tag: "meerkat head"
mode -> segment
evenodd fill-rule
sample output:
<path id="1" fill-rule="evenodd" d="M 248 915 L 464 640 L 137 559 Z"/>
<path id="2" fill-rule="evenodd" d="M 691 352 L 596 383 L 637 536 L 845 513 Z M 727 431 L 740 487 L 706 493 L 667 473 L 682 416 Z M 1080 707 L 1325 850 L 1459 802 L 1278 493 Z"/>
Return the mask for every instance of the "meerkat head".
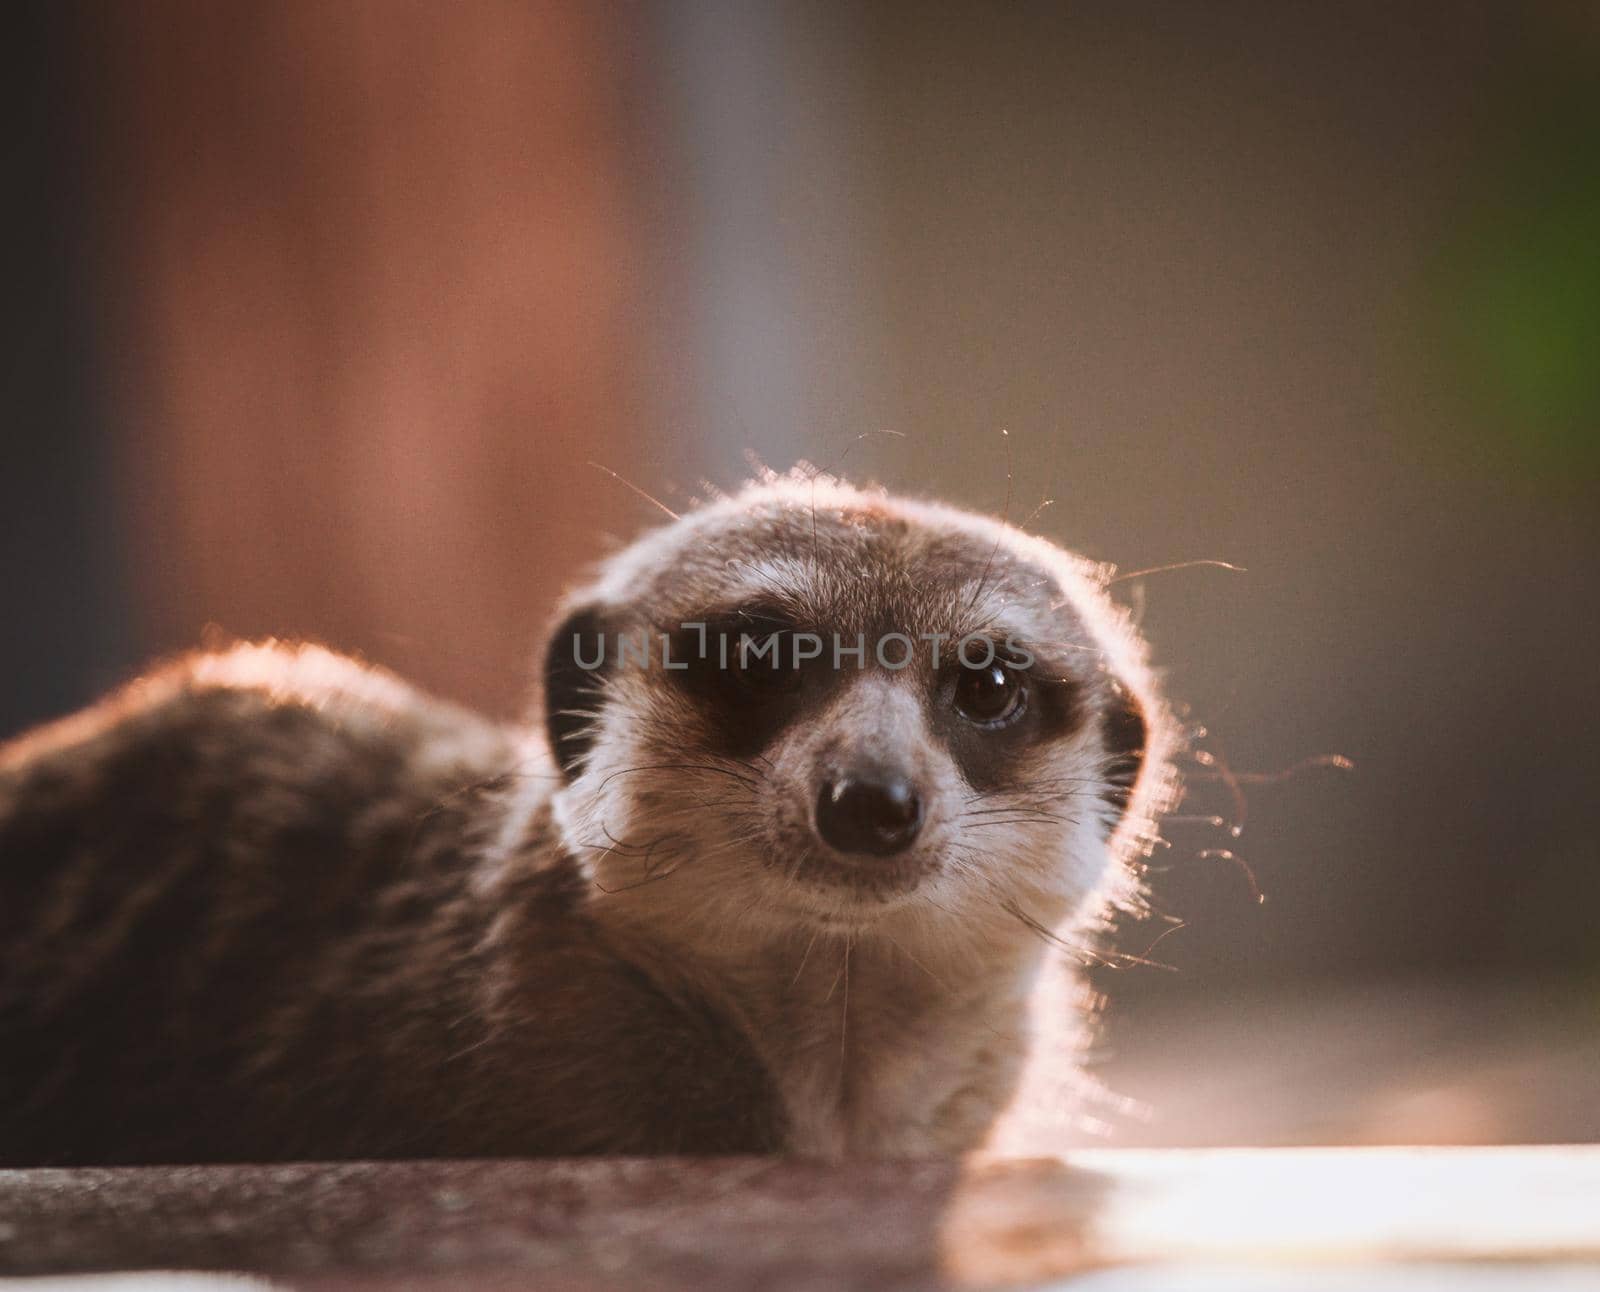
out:
<path id="1" fill-rule="evenodd" d="M 623 549 L 572 599 L 550 642 L 545 669 L 544 725 L 564 782 L 553 800 L 558 829 L 603 896 L 662 919 L 719 924 L 728 930 L 832 930 L 865 937 L 874 926 L 979 929 L 1025 920 L 1047 926 L 1099 913 L 1136 892 L 1130 863 L 1142 854 L 1169 789 L 1170 724 L 1129 623 L 1101 591 L 1105 571 L 1005 524 L 942 506 L 910 502 L 798 473 L 764 480 L 705 507 Z"/>

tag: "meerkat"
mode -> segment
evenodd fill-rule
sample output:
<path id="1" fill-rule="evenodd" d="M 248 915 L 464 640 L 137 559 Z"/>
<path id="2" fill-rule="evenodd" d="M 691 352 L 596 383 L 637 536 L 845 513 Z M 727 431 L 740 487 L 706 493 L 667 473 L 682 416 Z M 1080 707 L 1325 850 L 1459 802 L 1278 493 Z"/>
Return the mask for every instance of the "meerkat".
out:
<path id="1" fill-rule="evenodd" d="M 0 1165 L 362 1157 L 783 1152 L 828 1158 L 944 1154 L 992 1144 L 1040 1085 L 1031 1069 L 1071 1067 L 1082 1011 L 1054 991 L 1052 941 L 1088 938 L 1114 908 L 1138 903 L 1139 869 L 1173 790 L 1174 726 L 1132 625 L 1105 594 L 1107 570 L 996 520 L 796 471 L 702 505 L 609 558 L 564 604 L 547 642 L 534 721 L 504 726 L 418 693 L 388 673 L 316 647 L 258 643 L 194 656 L 147 674 L 96 706 L 0 747 Z"/>

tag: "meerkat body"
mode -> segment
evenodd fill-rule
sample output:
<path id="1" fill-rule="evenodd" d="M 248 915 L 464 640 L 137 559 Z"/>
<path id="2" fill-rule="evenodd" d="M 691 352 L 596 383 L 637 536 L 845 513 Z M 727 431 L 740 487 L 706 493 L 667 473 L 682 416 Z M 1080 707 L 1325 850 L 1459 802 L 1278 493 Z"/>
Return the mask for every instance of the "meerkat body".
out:
<path id="1" fill-rule="evenodd" d="M 246 646 L 169 665 L 93 708 L 0 749 L 0 1164 L 513 1154 L 791 1152 L 837 1157 L 957 1151 L 992 1140 L 1007 1108 L 1043 1088 L 1027 1076 L 1077 1031 L 1077 1012 L 1050 994 L 1045 933 L 1082 930 L 1136 895 L 1135 868 L 1170 792 L 1170 727 L 1131 631 L 1101 593 L 1096 570 L 1041 541 L 981 517 L 790 476 L 709 505 L 625 549 L 570 601 L 546 651 L 542 723 L 505 728 L 419 695 L 388 675 L 311 647 Z"/>

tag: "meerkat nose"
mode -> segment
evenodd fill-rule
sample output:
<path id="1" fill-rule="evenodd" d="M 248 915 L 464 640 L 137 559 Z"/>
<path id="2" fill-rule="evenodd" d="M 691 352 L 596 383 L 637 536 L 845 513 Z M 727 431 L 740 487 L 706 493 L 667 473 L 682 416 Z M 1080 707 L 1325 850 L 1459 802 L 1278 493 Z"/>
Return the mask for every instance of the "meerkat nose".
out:
<path id="1" fill-rule="evenodd" d="M 888 856 L 903 851 L 914 840 L 922 825 L 923 807 L 915 786 L 905 777 L 890 773 L 875 772 L 838 776 L 823 783 L 816 806 L 816 829 L 823 840 L 840 852 Z"/>

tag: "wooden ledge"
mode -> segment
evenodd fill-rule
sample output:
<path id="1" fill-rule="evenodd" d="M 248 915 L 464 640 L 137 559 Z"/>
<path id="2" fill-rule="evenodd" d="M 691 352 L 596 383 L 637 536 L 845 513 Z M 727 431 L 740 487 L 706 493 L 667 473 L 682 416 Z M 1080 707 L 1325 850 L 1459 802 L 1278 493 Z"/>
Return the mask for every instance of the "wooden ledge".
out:
<path id="1" fill-rule="evenodd" d="M 473 1286 L 573 1289 L 763 1287 L 780 1289 L 970 1287 L 1049 1283 L 1088 1273 L 1082 1288 L 1356 1286 L 1380 1268 L 1390 1272 L 1382 1286 L 1417 1287 L 1405 1275 L 1446 1265 L 1478 1287 L 1600 1286 L 1600 1146 L 1472 1149 L 1095 1150 L 1066 1159 L 829 1164 L 761 1159 L 699 1159 L 406 1162 L 0 1171 L 0 1273 L 44 1275 L 120 1270 L 211 1271 L 255 1276 L 268 1287 L 443 1287 L 471 1275 Z M 238 1280 L 199 1279 L 186 1286 L 241 1287 Z"/>

